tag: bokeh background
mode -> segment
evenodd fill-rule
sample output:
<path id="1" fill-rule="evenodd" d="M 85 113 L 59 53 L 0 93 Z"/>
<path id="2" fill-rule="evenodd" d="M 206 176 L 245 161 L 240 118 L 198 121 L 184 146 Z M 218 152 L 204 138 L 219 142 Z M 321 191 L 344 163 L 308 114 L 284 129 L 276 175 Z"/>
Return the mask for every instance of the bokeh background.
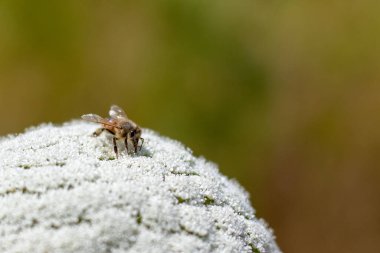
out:
<path id="1" fill-rule="evenodd" d="M 198 155 L 202 155 L 219 164 L 223 173 L 238 180 L 249 192 L 258 215 L 266 220 L 274 230 L 279 244 L 284 252 L 380 252 L 380 83 L 380 1 L 372 0 L 319 1 L 286 0 L 229 0 L 207 1 L 185 0 L 130 1 L 114 0 L 78 0 L 54 1 L 2 0 L 0 6 L 0 135 L 20 132 L 27 127 L 44 122 L 60 123 L 91 112 L 106 116 L 110 104 L 117 104 L 126 109 L 128 116 L 144 127 L 150 128 L 186 144 Z"/>

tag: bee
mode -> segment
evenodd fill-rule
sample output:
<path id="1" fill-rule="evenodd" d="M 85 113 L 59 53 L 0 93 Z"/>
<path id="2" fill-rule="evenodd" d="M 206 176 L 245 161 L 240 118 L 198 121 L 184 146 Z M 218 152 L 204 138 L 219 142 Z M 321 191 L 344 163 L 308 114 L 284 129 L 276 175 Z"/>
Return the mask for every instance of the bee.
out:
<path id="1" fill-rule="evenodd" d="M 110 118 L 104 118 L 98 115 L 94 114 L 86 114 L 81 116 L 82 119 L 88 121 L 102 124 L 102 127 L 97 129 L 93 134 L 93 136 L 99 136 L 103 131 L 107 131 L 113 135 L 113 145 L 116 158 L 118 158 L 118 153 L 117 140 L 123 140 L 128 154 L 128 143 L 131 142 L 134 148 L 134 153 L 137 153 L 139 147 L 140 151 L 145 140 L 141 136 L 142 131 L 138 125 L 128 118 L 126 114 L 123 109 L 116 105 L 111 105 L 109 112 Z M 141 139 L 141 145 L 138 147 L 139 142 Z"/>

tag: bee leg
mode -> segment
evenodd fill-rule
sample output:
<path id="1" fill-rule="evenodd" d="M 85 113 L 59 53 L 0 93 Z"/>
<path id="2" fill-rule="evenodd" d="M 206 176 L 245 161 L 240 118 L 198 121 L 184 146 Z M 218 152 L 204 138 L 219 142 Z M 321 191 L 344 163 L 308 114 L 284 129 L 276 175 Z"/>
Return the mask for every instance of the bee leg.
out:
<path id="1" fill-rule="evenodd" d="M 129 139 L 125 138 L 125 146 L 127 154 L 129 153 L 128 150 L 128 140 Z"/>
<path id="2" fill-rule="evenodd" d="M 139 150 L 140 152 L 143 146 L 144 140 L 144 138 L 140 138 L 141 140 L 141 144 Z"/>
<path id="3" fill-rule="evenodd" d="M 132 143 L 134 144 L 134 153 L 136 154 L 137 153 L 138 143 L 136 142 Z"/>
<path id="4" fill-rule="evenodd" d="M 98 128 L 92 135 L 95 137 L 99 136 L 105 129 L 106 128 Z"/>
<path id="5" fill-rule="evenodd" d="M 117 160 L 118 158 L 118 150 L 117 146 L 116 139 L 114 136 L 113 139 L 114 151 L 116 155 Z"/>

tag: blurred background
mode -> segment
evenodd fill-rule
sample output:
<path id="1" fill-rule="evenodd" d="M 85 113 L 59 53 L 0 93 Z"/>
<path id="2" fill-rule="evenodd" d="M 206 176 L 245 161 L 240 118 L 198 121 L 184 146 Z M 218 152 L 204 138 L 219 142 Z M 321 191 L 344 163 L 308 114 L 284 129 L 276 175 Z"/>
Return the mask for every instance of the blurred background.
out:
<path id="1" fill-rule="evenodd" d="M 232 1 L 158 0 L 154 1 L 88 0 L 46 1 L 2 0 L 0 7 L 0 135 L 20 132 L 27 127 L 44 122 L 61 123 L 91 112 L 106 116 L 110 104 L 118 104 L 126 110 L 130 118 L 143 126 L 185 143 L 197 155 L 201 155 L 219 164 L 221 172 L 237 180 L 251 193 L 251 200 L 259 216 L 264 218 L 274 230 L 280 247 L 285 252 L 380 252 L 380 174 L 379 170 L 380 148 L 380 1 L 363 0 L 359 1 L 243 0 Z"/>

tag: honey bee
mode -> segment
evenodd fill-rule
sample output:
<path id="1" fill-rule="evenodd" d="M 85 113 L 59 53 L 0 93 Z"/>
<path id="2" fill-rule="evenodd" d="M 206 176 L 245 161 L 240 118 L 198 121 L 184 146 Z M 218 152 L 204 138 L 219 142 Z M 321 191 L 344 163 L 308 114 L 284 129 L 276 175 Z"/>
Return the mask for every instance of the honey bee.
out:
<path id="1" fill-rule="evenodd" d="M 134 148 L 134 152 L 137 153 L 139 141 L 141 140 L 141 144 L 138 150 L 141 150 L 144 140 L 141 136 L 142 131 L 138 125 L 128 118 L 126 114 L 123 109 L 116 105 L 112 105 L 109 111 L 110 118 L 102 118 L 101 116 L 94 114 L 86 114 L 81 116 L 82 119 L 88 121 L 102 124 L 102 127 L 97 129 L 93 134 L 94 136 L 98 136 L 105 130 L 113 135 L 113 141 L 114 151 L 118 159 L 118 149 L 116 141 L 119 140 L 123 140 L 128 154 L 128 145 L 129 141 L 132 142 Z"/>

